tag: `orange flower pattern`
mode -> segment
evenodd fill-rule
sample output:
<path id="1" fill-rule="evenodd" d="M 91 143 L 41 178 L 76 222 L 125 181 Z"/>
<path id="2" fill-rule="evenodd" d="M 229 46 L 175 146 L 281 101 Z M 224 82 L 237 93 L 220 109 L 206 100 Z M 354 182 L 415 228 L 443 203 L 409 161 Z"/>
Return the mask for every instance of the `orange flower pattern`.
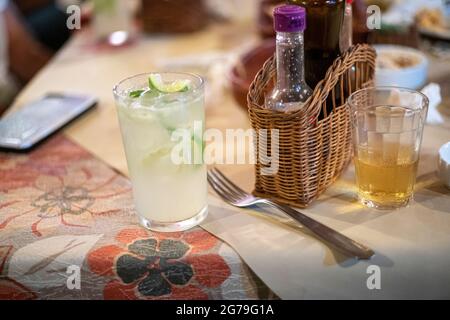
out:
<path id="1" fill-rule="evenodd" d="M 77 145 L 61 135 L 56 135 L 28 154 L 0 153 L 0 299 L 49 299 L 56 298 L 79 299 L 154 299 L 269 298 L 272 294 L 247 268 L 232 249 L 210 234 L 200 228 L 178 233 L 154 233 L 140 227 L 134 211 L 130 182 Z M 65 271 L 59 268 L 67 265 L 67 261 L 79 261 L 82 275 L 80 291 L 67 289 Z M 38 283 L 44 273 L 48 278 Z"/>
<path id="2" fill-rule="evenodd" d="M 197 229 L 181 233 L 171 233 L 167 234 L 148 232 L 140 228 L 131 228 L 120 231 L 116 237 L 117 244 L 104 246 L 90 252 L 88 256 L 88 264 L 91 270 L 99 275 L 111 275 L 111 279 L 104 288 L 104 298 L 110 299 L 208 299 L 208 289 L 219 287 L 231 274 L 229 267 L 222 257 L 213 249 L 221 244 L 217 239 L 205 231 Z"/>

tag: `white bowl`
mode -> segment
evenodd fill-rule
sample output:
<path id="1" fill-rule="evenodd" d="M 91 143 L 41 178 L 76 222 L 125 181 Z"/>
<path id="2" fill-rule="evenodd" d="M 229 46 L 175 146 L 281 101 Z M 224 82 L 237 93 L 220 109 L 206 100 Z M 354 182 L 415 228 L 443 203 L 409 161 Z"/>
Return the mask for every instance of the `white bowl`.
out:
<path id="1" fill-rule="evenodd" d="M 439 159 L 438 170 L 439 176 L 442 182 L 449 188 L 450 188 L 450 142 L 448 142 L 441 147 L 439 151 Z"/>
<path id="2" fill-rule="evenodd" d="M 427 57 L 420 51 L 412 48 L 394 45 L 375 45 L 374 47 L 378 56 L 382 55 L 384 52 L 390 55 L 401 56 L 407 56 L 412 58 L 418 62 L 412 66 L 396 69 L 379 68 L 377 62 L 377 65 L 375 77 L 377 86 L 395 86 L 413 89 L 420 89 L 425 85 L 428 74 L 428 67 L 429 63 Z"/>

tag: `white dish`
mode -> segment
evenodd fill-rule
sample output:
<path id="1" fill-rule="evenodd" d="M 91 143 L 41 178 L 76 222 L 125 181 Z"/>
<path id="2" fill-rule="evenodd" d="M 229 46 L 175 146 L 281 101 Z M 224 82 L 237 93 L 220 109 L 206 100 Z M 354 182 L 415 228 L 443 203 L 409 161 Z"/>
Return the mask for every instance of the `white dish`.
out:
<path id="1" fill-rule="evenodd" d="M 438 170 L 439 176 L 442 182 L 449 188 L 450 188 L 450 142 L 448 142 L 441 147 L 439 151 L 439 159 Z"/>
<path id="2" fill-rule="evenodd" d="M 395 86 L 413 89 L 419 89 L 425 85 L 428 74 L 428 67 L 429 63 L 427 57 L 420 51 L 412 48 L 394 45 L 376 45 L 373 47 L 377 50 L 378 59 L 388 59 L 393 56 L 396 60 L 399 56 L 414 62 L 411 66 L 391 68 L 380 68 L 381 60 L 377 60 L 376 77 L 376 86 Z"/>

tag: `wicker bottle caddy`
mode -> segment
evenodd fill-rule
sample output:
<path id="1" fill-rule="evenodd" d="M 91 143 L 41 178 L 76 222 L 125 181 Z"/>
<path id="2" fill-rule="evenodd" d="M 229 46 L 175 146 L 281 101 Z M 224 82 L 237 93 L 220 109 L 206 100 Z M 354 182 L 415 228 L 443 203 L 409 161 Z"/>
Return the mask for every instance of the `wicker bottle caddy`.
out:
<path id="1" fill-rule="evenodd" d="M 350 110 L 345 102 L 349 95 L 360 88 L 371 86 L 373 82 L 376 56 L 374 49 L 367 45 L 355 45 L 333 63 L 327 72 L 325 78 L 319 82 L 310 98 L 301 110 L 290 112 L 280 112 L 264 108 L 264 96 L 273 85 L 276 74 L 276 62 L 274 57 L 270 58 L 256 76 L 250 87 L 248 95 L 248 108 L 251 124 L 256 133 L 255 137 L 256 165 L 255 195 L 269 198 L 296 207 L 305 208 L 336 180 L 351 160 L 352 152 Z M 270 166 L 262 155 L 271 156 L 271 137 L 270 133 L 272 129 L 278 129 L 278 142 L 279 152 L 277 173 L 271 175 L 263 174 L 263 168 Z M 259 135 L 260 129 L 265 129 L 268 134 L 264 136 Z M 333 109 L 331 113 L 327 115 L 327 105 Z"/>

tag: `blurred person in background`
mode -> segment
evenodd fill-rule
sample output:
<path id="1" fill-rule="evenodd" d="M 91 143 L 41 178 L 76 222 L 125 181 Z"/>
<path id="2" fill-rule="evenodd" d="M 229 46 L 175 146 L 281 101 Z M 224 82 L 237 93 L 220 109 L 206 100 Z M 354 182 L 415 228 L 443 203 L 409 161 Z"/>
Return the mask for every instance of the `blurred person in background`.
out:
<path id="1" fill-rule="evenodd" d="M 69 38 L 70 33 L 66 26 L 66 13 L 56 5 L 54 1 L 42 0 L 0 0 L 0 116 L 9 105 L 21 87 L 25 84 L 49 61 L 52 56 L 64 43 Z"/>
<path id="2" fill-rule="evenodd" d="M 65 6 L 62 1 L 44 0 L 11 0 L 16 6 L 23 16 L 25 22 L 37 40 L 39 41 L 49 49 L 56 52 L 65 42 L 70 36 L 70 32 L 66 25 L 67 15 L 65 12 Z"/>

